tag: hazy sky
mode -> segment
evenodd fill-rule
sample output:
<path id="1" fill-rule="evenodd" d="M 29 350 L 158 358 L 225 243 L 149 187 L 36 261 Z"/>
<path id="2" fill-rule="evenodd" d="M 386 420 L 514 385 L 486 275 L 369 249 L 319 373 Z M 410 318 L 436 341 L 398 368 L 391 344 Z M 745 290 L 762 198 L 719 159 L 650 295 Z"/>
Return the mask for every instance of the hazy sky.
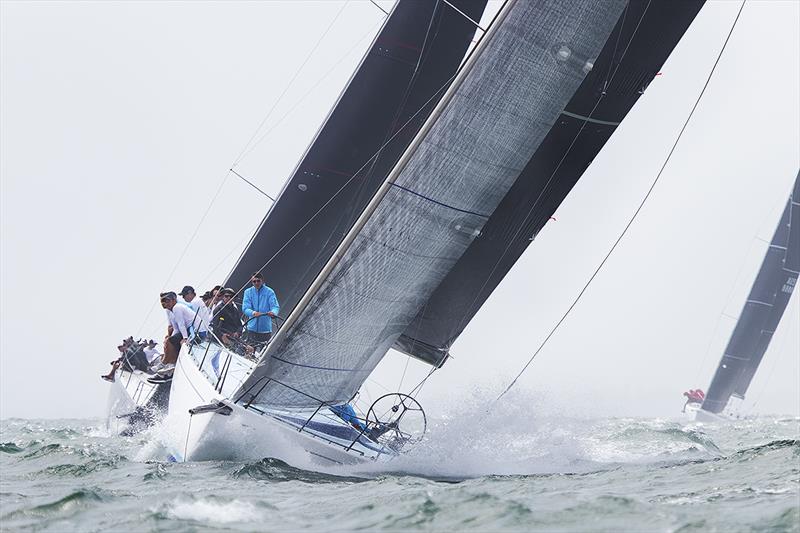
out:
<path id="1" fill-rule="evenodd" d="M 162 337 L 165 327 L 157 293 L 190 284 L 202 291 L 222 281 L 270 203 L 226 170 L 247 150 L 236 169 L 271 194 L 278 192 L 362 56 L 385 16 L 370 1 L 324 2 L 1 2 L 0 7 L 0 196 L 1 204 L 0 417 L 90 417 L 104 413 L 107 387 L 101 379 L 120 339 L 129 335 Z M 517 385 L 535 398 L 553 398 L 570 414 L 674 416 L 680 411 L 683 389 L 707 386 L 735 322 L 724 315 L 738 315 L 800 165 L 800 2 L 749 1 L 744 10 L 704 98 L 645 208 L 590 289 Z M 510 381 L 572 301 L 623 228 L 656 175 L 706 79 L 741 4 L 709 1 L 655 80 L 547 226 L 452 348 L 454 358 L 432 377 L 420 398 L 433 415 L 446 402 L 471 397 L 492 398 Z M 753 412 L 800 413 L 800 307 L 796 293 L 744 403 Z M 365 389 L 365 398 L 397 388 L 407 359 L 394 353 L 379 367 Z M 408 389 L 428 368 L 412 360 L 401 389 Z"/>

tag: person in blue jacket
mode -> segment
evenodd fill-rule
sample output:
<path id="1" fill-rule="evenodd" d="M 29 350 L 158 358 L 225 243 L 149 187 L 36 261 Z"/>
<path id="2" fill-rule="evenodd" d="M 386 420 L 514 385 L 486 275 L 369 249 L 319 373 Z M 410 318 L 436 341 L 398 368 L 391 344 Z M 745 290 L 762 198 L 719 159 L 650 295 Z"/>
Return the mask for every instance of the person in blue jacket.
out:
<path id="1" fill-rule="evenodd" d="M 270 339 L 272 332 L 272 318 L 279 314 L 279 304 L 275 292 L 263 283 L 263 275 L 259 272 L 255 272 L 251 279 L 253 286 L 245 290 L 243 298 L 242 310 L 247 320 L 247 340 L 259 344 L 265 343 Z"/>

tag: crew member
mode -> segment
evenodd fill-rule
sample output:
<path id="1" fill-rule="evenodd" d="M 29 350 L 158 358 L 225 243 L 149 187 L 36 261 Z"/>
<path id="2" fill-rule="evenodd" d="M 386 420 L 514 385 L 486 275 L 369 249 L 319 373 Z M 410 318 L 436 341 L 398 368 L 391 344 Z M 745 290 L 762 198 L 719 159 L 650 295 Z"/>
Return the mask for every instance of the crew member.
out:
<path id="1" fill-rule="evenodd" d="M 259 271 L 252 275 L 251 281 L 253 286 L 245 290 L 243 300 L 243 312 L 247 319 L 247 339 L 252 342 L 260 344 L 266 343 L 270 339 L 272 332 L 272 318 L 277 316 L 279 312 L 279 304 L 275 292 L 263 283 L 263 276 Z"/>
<path id="2" fill-rule="evenodd" d="M 232 299 L 235 294 L 234 290 L 230 288 L 226 288 L 219 291 L 222 305 L 212 320 L 212 328 L 215 333 L 225 345 L 228 345 L 231 337 L 237 337 L 240 335 L 242 326 L 241 317 L 241 312 Z"/>
<path id="3" fill-rule="evenodd" d="M 182 303 L 186 305 L 195 312 L 195 318 L 193 322 L 194 329 L 200 339 L 205 339 L 208 330 L 210 310 L 202 299 L 196 295 L 194 288 L 191 286 L 184 286 L 179 295 L 178 303 Z"/>
<path id="4" fill-rule="evenodd" d="M 160 301 L 162 306 L 166 311 L 169 324 L 164 344 L 164 356 L 162 359 L 165 364 L 175 364 L 180 350 L 181 344 L 185 343 L 192 331 L 192 324 L 196 314 L 186 305 L 177 303 L 177 295 L 173 292 L 167 292 L 160 295 Z"/>

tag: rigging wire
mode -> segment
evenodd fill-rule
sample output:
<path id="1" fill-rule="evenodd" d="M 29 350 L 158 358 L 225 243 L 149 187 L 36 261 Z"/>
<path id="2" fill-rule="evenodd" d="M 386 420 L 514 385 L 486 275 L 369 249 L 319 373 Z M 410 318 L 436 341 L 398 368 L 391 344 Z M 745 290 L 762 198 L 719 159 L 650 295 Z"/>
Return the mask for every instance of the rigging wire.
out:
<path id="1" fill-rule="evenodd" d="M 346 0 L 323 34 L 314 46 L 277 99 L 259 125 L 240 153 L 235 159 L 212 198 L 208 206 L 178 258 L 162 288 L 166 288 L 196 237 L 200 228 L 207 217 L 232 172 L 244 180 L 244 178 L 233 170 L 247 154 L 251 152 L 255 145 L 248 148 L 276 107 L 316 50 L 350 1 Z M 295 104 L 267 133 L 273 129 L 285 119 L 287 115 L 303 101 L 313 89 L 317 87 L 333 70 L 332 68 L 306 93 Z M 158 302 L 154 302 L 150 307 L 137 331 L 136 336 L 138 337 L 152 314 Z M 353 47 L 345 53 L 333 67 L 337 65 L 352 52 Z M 256 144 L 260 143 L 264 139 L 263 135 Z M 256 187 L 261 192 L 272 199 L 271 197 Z M 255 187 L 252 183 L 245 179 L 249 183 Z M 363 40 L 363 36 L 359 41 Z"/>
<path id="2" fill-rule="evenodd" d="M 364 40 L 375 32 L 383 22 L 372 27 L 360 37 L 353 46 L 345 52 L 317 82 L 313 85 L 271 126 L 248 148 L 244 150 L 234 166 L 238 165 L 245 158 L 279 126 L 296 108 L 300 106 L 311 93 L 318 88 L 326 78 L 331 75 L 342 62 L 349 57 L 352 52 L 359 47 Z"/>
<path id="3" fill-rule="evenodd" d="M 374 0 L 370 0 L 371 3 L 381 11 L 388 17 L 389 15 L 389 13 Z"/>
<path id="4" fill-rule="evenodd" d="M 659 171 L 642 200 L 623 230 L 593 273 L 566 311 L 551 330 L 521 370 L 503 392 L 499 395 L 495 401 L 500 400 L 516 383 L 567 317 L 576 305 L 595 278 L 599 273 L 617 246 L 621 241 L 644 206 L 659 180 L 676 149 L 678 144 L 701 100 L 706 91 L 743 10 L 746 0 L 743 0 L 726 38 L 699 95 L 678 134 Z"/>
<path id="5" fill-rule="evenodd" d="M 348 4 L 350 0 L 346 0 L 341 7 L 300 65 L 295 71 L 291 78 L 259 124 L 254 132 L 230 167 L 234 168 L 239 164 L 253 141 L 259 133 L 261 129 L 277 107 L 280 102 L 287 93 L 301 72 L 332 28 Z"/>
<path id="6" fill-rule="evenodd" d="M 231 167 L 230 171 L 252 187 L 263 195 L 270 199 L 274 203 L 276 200 L 271 196 L 265 192 L 249 180 L 237 172 Z"/>
<path id="7" fill-rule="evenodd" d="M 168 285 L 177 269 L 197 235 L 201 226 L 208 216 L 213 206 L 227 182 L 230 175 L 230 171 L 228 171 L 216 191 L 189 239 L 169 274 L 162 288 L 165 289 Z M 154 301 L 140 326 L 137 330 L 136 336 L 138 337 L 150 317 L 158 302 Z"/>

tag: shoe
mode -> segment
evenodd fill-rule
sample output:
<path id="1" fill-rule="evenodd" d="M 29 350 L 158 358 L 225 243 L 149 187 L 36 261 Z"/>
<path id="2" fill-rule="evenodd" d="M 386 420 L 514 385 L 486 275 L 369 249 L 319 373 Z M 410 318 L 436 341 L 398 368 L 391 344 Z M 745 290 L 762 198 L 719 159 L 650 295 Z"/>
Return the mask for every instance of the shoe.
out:
<path id="1" fill-rule="evenodd" d="M 115 381 L 114 377 L 110 377 L 106 375 L 101 375 L 100 377 L 104 380 L 110 382 L 110 383 L 114 383 Z"/>
<path id="2" fill-rule="evenodd" d="M 161 375 L 171 374 L 174 370 L 175 366 L 174 364 L 167 364 L 165 365 L 164 365 L 156 371 L 156 374 Z"/>

